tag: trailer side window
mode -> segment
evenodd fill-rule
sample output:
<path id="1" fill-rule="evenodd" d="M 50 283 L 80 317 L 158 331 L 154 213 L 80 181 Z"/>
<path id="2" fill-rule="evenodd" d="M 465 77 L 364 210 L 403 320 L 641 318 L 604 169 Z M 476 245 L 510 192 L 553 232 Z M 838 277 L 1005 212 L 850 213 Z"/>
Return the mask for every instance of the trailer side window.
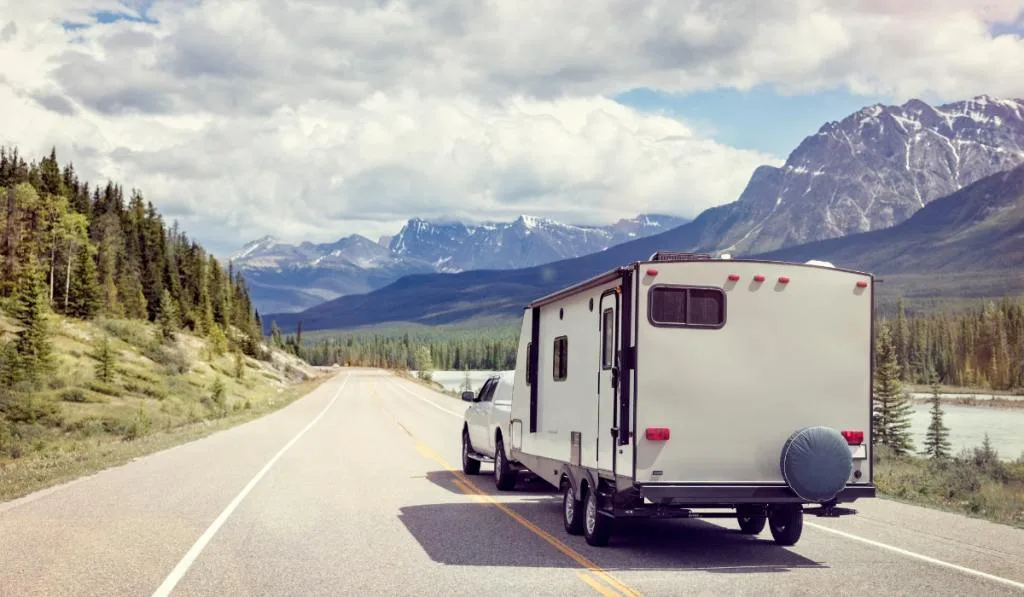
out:
<path id="1" fill-rule="evenodd" d="M 652 325 L 668 327 L 686 327 L 719 328 L 725 323 L 725 296 L 721 290 L 712 288 L 692 288 L 676 286 L 656 286 L 649 291 L 649 319 Z"/>
<path id="2" fill-rule="evenodd" d="M 561 336 L 554 339 L 553 376 L 554 381 L 562 381 L 566 379 L 567 375 L 567 346 L 568 342 L 566 336 Z"/>
<path id="3" fill-rule="evenodd" d="M 533 374 L 533 370 L 532 363 L 533 365 L 532 354 L 532 342 L 527 344 L 526 353 L 526 385 L 531 385 L 532 381 Z"/>
<path id="4" fill-rule="evenodd" d="M 615 330 L 613 309 L 605 309 L 602 314 L 602 369 L 609 369 L 613 366 L 614 354 L 614 332 Z"/>

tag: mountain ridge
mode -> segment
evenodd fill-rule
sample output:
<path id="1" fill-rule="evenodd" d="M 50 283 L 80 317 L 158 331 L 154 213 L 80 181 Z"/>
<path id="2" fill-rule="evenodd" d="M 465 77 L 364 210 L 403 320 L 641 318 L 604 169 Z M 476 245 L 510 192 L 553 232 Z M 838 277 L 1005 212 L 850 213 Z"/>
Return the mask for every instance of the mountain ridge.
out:
<path id="1" fill-rule="evenodd" d="M 439 277 L 411 276 L 367 295 L 332 301 L 301 314 L 305 326 L 336 328 L 395 321 L 448 323 L 478 316 L 514 316 L 524 302 L 634 259 L 644 259 L 656 250 L 738 253 L 753 256 L 844 235 L 830 236 L 829 225 L 842 232 L 827 201 L 822 205 L 809 200 L 791 201 L 773 190 L 789 188 L 794 180 L 821 179 L 808 160 L 800 161 L 810 148 L 819 147 L 816 160 L 827 165 L 834 181 L 841 178 L 868 183 L 848 185 L 843 192 L 852 197 L 844 205 L 865 205 L 878 212 L 855 222 L 854 232 L 861 233 L 897 226 L 938 198 L 933 195 L 943 189 L 950 189 L 949 196 L 977 181 L 1024 164 L 1024 101 L 980 97 L 933 108 L 916 99 L 899 106 L 869 106 L 840 120 L 826 123 L 797 147 L 782 168 L 763 166 L 755 170 L 744 192 L 737 201 L 705 210 L 690 222 L 662 233 L 626 242 L 597 253 L 534 267 L 503 271 L 499 279 L 484 272 L 466 272 Z M 830 159 L 836 139 L 858 129 L 864 134 L 848 142 L 842 159 Z M 918 122 L 921 139 L 911 145 L 904 134 Z M 907 167 L 915 148 L 923 156 L 915 168 Z M 884 187 L 892 181 L 902 181 L 902 195 Z M 809 223 L 818 224 L 810 240 L 802 240 Z M 913 173 L 909 180 L 892 172 Z M 808 185 L 799 196 L 809 195 L 813 185 Z M 796 228 L 777 228 L 789 222 L 797 224 Z M 880 134 L 888 123 L 891 136 Z M 833 185 L 830 198 L 842 190 Z M 418 303 L 410 308 L 403 300 Z M 449 295 L 461 292 L 457 300 Z M 298 321 L 295 316 L 282 321 Z"/>
<path id="2" fill-rule="evenodd" d="M 269 235 L 250 242 L 231 255 L 233 265 L 243 274 L 250 286 L 257 306 L 262 312 L 300 310 L 340 296 L 368 292 L 388 284 L 405 275 L 441 272 L 454 273 L 470 269 L 517 269 L 600 251 L 627 240 L 641 237 L 684 223 L 686 219 L 662 214 L 641 214 L 633 218 L 624 218 L 605 226 L 591 226 L 564 224 L 549 218 L 522 215 L 510 222 L 488 222 L 469 224 L 457 221 L 442 222 L 416 218 L 409 219 L 400 232 L 374 241 L 359 234 L 348 235 L 333 242 L 289 244 Z"/>

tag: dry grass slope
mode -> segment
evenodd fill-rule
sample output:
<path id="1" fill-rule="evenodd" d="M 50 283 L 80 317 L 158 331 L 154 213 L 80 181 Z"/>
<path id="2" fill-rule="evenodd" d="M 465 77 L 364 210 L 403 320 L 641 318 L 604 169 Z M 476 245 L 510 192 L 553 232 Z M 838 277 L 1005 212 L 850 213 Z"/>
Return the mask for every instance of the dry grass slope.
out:
<path id="1" fill-rule="evenodd" d="M 327 373 L 283 352 L 273 351 L 269 362 L 217 351 L 204 339 L 181 331 L 172 343 L 159 342 L 157 326 L 142 321 L 109 319 L 86 322 L 48 315 L 54 363 L 42 389 L 21 393 L 0 389 L 0 500 L 9 499 L 107 467 L 250 420 L 285 405 L 307 393 L 328 378 Z M 98 349 L 106 336 L 115 355 L 113 377 L 107 383 L 97 377 Z M 13 321 L 0 312 L 0 335 L 8 342 L 16 328 Z"/>

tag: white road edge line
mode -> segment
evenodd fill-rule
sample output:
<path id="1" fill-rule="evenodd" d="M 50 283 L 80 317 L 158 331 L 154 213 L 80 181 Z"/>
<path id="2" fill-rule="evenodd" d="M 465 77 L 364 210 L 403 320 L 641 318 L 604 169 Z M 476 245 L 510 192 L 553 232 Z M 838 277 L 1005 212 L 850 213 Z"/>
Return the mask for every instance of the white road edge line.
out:
<path id="1" fill-rule="evenodd" d="M 890 545 L 817 524 L 805 522 L 805 525 L 849 539 L 887 550 L 932 564 L 982 578 L 1018 589 L 1024 589 L 1024 583 L 1001 577 L 944 561 Z"/>
<path id="2" fill-rule="evenodd" d="M 333 397 L 320 413 L 292 438 L 284 447 L 279 450 L 228 505 L 192 546 L 154 593 L 152 597 L 167 597 L 171 592 L 219 529 L 247 495 L 285 452 L 291 447 L 311 428 L 322 418 L 335 402 L 351 376 L 347 374 Z"/>
<path id="3" fill-rule="evenodd" d="M 895 552 L 905 556 L 921 560 L 936 565 L 949 568 L 967 574 L 976 576 L 1007 585 L 1015 588 L 1024 589 L 1024 583 L 1019 582 L 961 566 L 879 542 L 813 523 L 805 522 L 805 525 L 870 545 Z M 454 417 L 462 417 L 462 415 L 444 408 L 430 400 L 414 393 L 403 385 L 400 379 L 393 379 L 397 387 L 409 395 Z"/>
<path id="4" fill-rule="evenodd" d="M 431 400 L 418 395 L 414 393 L 403 385 L 400 379 L 393 379 L 396 383 L 397 387 L 411 396 L 426 403 L 431 406 L 452 416 L 458 418 L 462 418 L 463 414 L 452 411 L 442 407 Z"/>

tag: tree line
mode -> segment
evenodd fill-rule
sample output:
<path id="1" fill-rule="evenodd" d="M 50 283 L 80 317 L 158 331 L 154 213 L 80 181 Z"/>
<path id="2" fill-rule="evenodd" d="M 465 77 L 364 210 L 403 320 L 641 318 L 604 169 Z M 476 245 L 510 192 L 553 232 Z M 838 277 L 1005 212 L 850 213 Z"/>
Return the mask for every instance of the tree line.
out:
<path id="1" fill-rule="evenodd" d="M 26 162 L 16 148 L 0 148 L 0 299 L 21 326 L 14 340 L 3 347 L 4 382 L 35 379 L 48 363 L 46 315 L 49 311 L 84 320 L 99 316 L 157 321 L 166 337 L 183 328 L 211 339 L 214 345 L 236 348 L 252 356 L 265 357 L 260 353 L 261 325 L 243 276 L 222 264 L 182 231 L 176 222 L 168 226 L 151 202 L 136 188 L 126 195 L 122 186 L 111 181 L 94 187 L 80 180 L 72 163 L 59 164 L 55 149 L 37 162 Z"/>
<path id="2" fill-rule="evenodd" d="M 272 322 L 270 343 L 293 353 L 315 365 L 343 365 L 418 370 L 426 368 L 444 370 L 507 370 L 515 368 L 515 359 L 519 330 L 507 328 L 487 328 L 476 330 L 397 331 L 392 333 L 347 333 L 334 337 L 303 343 L 301 336 L 301 325 L 295 335 L 283 336 L 276 323 Z"/>
<path id="3" fill-rule="evenodd" d="M 931 372 L 935 374 L 940 382 L 947 385 L 998 390 L 1011 390 L 1024 387 L 1024 297 L 1013 299 L 1007 297 L 997 301 L 990 301 L 958 313 L 942 312 L 934 314 L 908 316 L 902 299 L 898 304 L 896 317 L 886 322 L 890 325 L 896 360 L 900 370 L 900 380 L 907 383 L 928 384 Z"/>

